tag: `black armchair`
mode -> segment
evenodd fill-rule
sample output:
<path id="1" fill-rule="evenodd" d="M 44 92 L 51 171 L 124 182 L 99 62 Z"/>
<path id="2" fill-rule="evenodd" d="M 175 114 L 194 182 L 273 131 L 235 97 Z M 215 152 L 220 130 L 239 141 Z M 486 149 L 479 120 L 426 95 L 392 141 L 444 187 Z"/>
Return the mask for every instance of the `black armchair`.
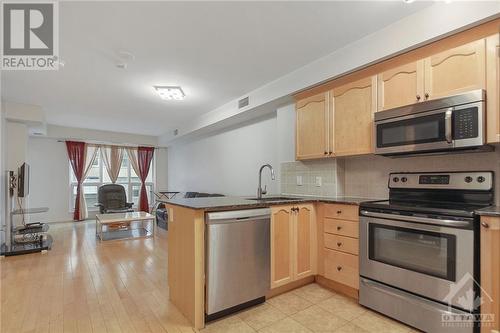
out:
<path id="1" fill-rule="evenodd" d="M 106 213 L 116 213 L 133 212 L 132 205 L 133 207 L 133 203 L 128 203 L 127 200 L 125 190 L 123 186 L 115 184 L 107 184 L 99 187 L 98 192 L 98 201 L 96 205 L 99 209 L 101 214 Z"/>

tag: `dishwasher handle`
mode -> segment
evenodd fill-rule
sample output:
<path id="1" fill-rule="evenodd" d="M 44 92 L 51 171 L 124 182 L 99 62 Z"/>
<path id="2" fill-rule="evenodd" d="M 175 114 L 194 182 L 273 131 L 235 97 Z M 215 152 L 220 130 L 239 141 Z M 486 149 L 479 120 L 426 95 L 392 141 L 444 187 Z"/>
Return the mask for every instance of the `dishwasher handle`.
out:
<path id="1" fill-rule="evenodd" d="M 270 219 L 271 215 L 271 208 L 265 208 L 263 209 L 259 209 L 239 210 L 218 212 L 208 213 L 206 215 L 206 223 L 209 224 L 234 223 L 251 221 L 253 220 Z"/>

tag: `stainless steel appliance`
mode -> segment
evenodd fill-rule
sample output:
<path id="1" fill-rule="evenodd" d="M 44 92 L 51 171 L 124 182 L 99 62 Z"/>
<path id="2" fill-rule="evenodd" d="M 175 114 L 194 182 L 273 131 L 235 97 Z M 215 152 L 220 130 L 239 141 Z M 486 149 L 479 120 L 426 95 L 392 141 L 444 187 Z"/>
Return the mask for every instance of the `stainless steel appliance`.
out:
<path id="1" fill-rule="evenodd" d="M 375 310 L 427 332 L 474 332 L 477 328 L 474 322 L 474 314 L 478 313 L 478 306 L 474 301 L 479 294 L 478 285 L 474 282 L 479 280 L 479 218 L 474 211 L 493 204 L 493 172 L 440 172 L 436 173 L 394 173 L 390 175 L 389 184 L 390 193 L 389 200 L 363 203 L 360 206 L 360 303 Z M 461 322 L 450 325 L 448 318 L 460 318 Z M 474 294 L 462 294 L 465 290 Z"/>
<path id="2" fill-rule="evenodd" d="M 246 307 L 260 303 L 265 301 L 265 295 L 270 288 L 270 220 L 271 212 L 270 208 L 206 213 L 206 317 L 207 321 L 213 320 Z"/>
<path id="3" fill-rule="evenodd" d="M 442 151 L 477 148 L 485 145 L 485 106 L 486 96 L 484 90 L 476 90 L 467 93 L 418 103 L 375 113 L 374 130 L 375 154 L 386 155 L 393 155 Z"/>

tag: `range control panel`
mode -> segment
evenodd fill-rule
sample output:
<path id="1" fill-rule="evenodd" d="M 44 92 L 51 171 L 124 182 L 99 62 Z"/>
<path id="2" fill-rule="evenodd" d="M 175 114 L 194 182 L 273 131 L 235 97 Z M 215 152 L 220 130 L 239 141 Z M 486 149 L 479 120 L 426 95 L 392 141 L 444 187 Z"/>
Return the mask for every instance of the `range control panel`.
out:
<path id="1" fill-rule="evenodd" d="M 491 190 L 493 186 L 493 172 L 489 171 L 480 171 L 476 172 L 437 172 L 415 173 L 391 173 L 389 180 L 389 188 L 438 189 L 478 190 Z"/>

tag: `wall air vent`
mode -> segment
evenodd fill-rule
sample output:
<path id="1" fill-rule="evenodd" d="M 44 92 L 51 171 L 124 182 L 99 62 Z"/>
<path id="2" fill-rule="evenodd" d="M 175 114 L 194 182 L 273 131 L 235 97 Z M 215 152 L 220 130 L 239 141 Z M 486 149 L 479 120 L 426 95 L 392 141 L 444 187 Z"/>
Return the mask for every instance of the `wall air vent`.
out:
<path id="1" fill-rule="evenodd" d="M 248 96 L 244 98 L 239 100 L 238 102 L 238 106 L 240 109 L 249 105 L 249 98 Z"/>
<path id="2" fill-rule="evenodd" d="M 178 134 L 178 129 L 175 129 L 173 132 L 174 136 L 177 136 Z"/>

